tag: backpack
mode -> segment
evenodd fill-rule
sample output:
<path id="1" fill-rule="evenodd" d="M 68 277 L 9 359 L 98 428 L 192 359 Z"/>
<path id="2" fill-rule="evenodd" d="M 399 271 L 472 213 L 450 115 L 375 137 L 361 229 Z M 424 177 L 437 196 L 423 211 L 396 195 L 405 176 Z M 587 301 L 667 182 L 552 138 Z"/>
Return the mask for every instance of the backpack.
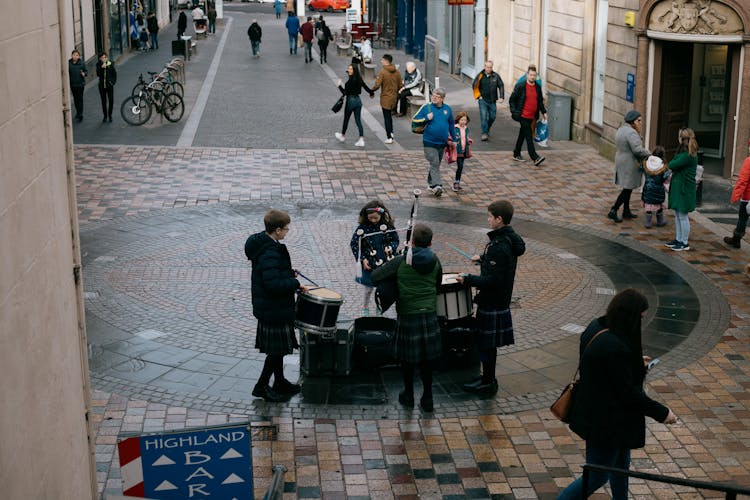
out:
<path id="1" fill-rule="evenodd" d="M 327 37 L 325 33 L 322 29 L 319 29 L 316 36 L 319 41 L 324 41 L 328 38 Z"/>

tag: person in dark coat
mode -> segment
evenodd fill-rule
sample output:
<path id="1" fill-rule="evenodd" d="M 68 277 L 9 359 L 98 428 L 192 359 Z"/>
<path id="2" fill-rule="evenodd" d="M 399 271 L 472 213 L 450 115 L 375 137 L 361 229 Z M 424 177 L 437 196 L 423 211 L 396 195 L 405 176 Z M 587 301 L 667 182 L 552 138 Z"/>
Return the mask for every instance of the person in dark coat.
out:
<path id="1" fill-rule="evenodd" d="M 215 34 L 216 30 L 217 11 L 214 5 L 210 5 L 207 11 L 208 25 L 208 34 Z"/>
<path id="2" fill-rule="evenodd" d="M 258 23 L 257 24 L 257 19 L 253 19 L 253 20 L 247 31 L 248 36 L 251 44 L 252 53 L 256 58 L 260 57 L 260 53 L 259 53 L 262 35 L 262 30 Z"/>
<path id="3" fill-rule="evenodd" d="M 69 79 L 71 91 L 73 98 L 76 111 L 75 121 L 80 122 L 83 118 L 83 97 L 85 86 L 85 78 L 88 74 L 85 63 L 82 60 L 79 50 L 73 50 L 69 62 Z"/>
<path id="4" fill-rule="evenodd" d="M 178 41 L 183 36 L 186 30 L 187 26 L 187 19 L 186 15 L 184 11 L 180 11 L 178 19 L 177 30 L 177 35 Z"/>
<path id="5" fill-rule="evenodd" d="M 99 56 L 99 61 L 96 66 L 96 73 L 99 79 L 98 83 L 98 87 L 101 99 L 103 115 L 103 122 L 112 122 L 112 115 L 114 96 L 114 88 L 117 78 L 117 72 L 113 62 L 108 59 L 107 53 L 102 52 Z"/>
<path id="6" fill-rule="evenodd" d="M 605 316 L 593 320 L 581 336 L 579 352 L 580 362 L 580 381 L 576 388 L 572 410 L 570 429 L 586 441 L 586 463 L 626 469 L 630 467 L 630 450 L 645 446 L 645 416 L 666 424 L 676 423 L 677 419 L 670 409 L 647 396 L 643 388 L 649 357 L 643 356 L 641 340 L 641 322 L 649 303 L 643 294 L 633 289 L 626 289 L 616 295 L 609 304 Z M 613 500 L 625 500 L 628 495 L 628 477 L 591 471 L 586 489 L 590 494 L 609 481 Z M 583 480 L 580 476 L 559 495 L 558 500 L 581 499 Z"/>
<path id="7" fill-rule="evenodd" d="M 482 256 L 476 255 L 471 260 L 480 264 L 480 275 L 459 275 L 456 280 L 478 289 L 475 301 L 478 305 L 476 315 L 478 333 L 477 339 L 482 367 L 482 376 L 463 385 L 464 391 L 487 395 L 495 394 L 500 389 L 495 375 L 498 347 L 514 344 L 514 336 L 510 306 L 517 264 L 517 258 L 525 253 L 525 242 L 510 225 L 513 214 L 513 206 L 508 200 L 496 200 L 488 206 L 489 241 Z"/>
<path id="8" fill-rule="evenodd" d="M 252 395 L 273 402 L 284 401 L 291 395 L 300 392 L 301 387 L 285 379 L 283 373 L 283 357 L 299 347 L 294 333 L 295 295 L 296 290 L 307 291 L 307 287 L 301 285 L 296 278 L 297 274 L 292 268 L 290 256 L 286 246 L 279 242 L 288 234 L 290 221 L 289 213 L 271 208 L 264 217 L 265 231 L 250 235 L 245 244 L 245 254 L 252 263 L 251 283 L 253 314 L 258 321 L 255 347 L 262 353 L 266 354 L 264 365 L 257 383 L 252 391 Z M 273 388 L 269 385 L 271 375 L 275 376 Z"/>
<path id="9" fill-rule="evenodd" d="M 360 97 L 363 88 L 373 99 L 374 93 L 363 80 L 355 67 L 350 64 L 347 68 L 348 79 L 344 85 L 340 78 L 337 83 L 339 89 L 346 99 L 344 111 L 344 118 L 341 132 L 336 132 L 335 136 L 341 143 L 345 142 L 345 136 L 350 118 L 353 112 L 359 135 L 359 139 L 355 142 L 355 146 L 363 148 L 365 144 L 363 135 L 364 131 L 361 120 L 361 115 L 362 103 Z"/>
<path id="10" fill-rule="evenodd" d="M 669 162 L 668 167 L 672 173 L 668 201 L 668 208 L 674 210 L 676 237 L 665 245 L 675 251 L 684 251 L 690 249 L 688 241 L 690 232 L 690 223 L 688 214 L 696 209 L 696 179 L 698 146 L 693 129 L 687 128 L 681 128 L 678 135 L 679 145 L 675 157 Z"/>
<path id="11" fill-rule="evenodd" d="M 545 156 L 539 156 L 536 152 L 533 139 L 532 123 L 540 117 L 547 119 L 541 86 L 536 80 L 537 72 L 531 65 L 526 74 L 526 80 L 516 84 L 508 102 L 512 119 L 520 123 L 520 129 L 513 153 L 514 161 L 525 161 L 520 152 L 525 140 L 526 142 L 529 156 L 537 167 L 545 160 Z"/>
<path id="12" fill-rule="evenodd" d="M 317 37 L 318 42 L 320 57 L 320 64 L 325 64 L 327 61 L 327 49 L 329 44 L 333 39 L 332 33 L 321 16 L 317 26 L 316 39 Z"/>
<path id="13" fill-rule="evenodd" d="M 640 166 L 640 162 L 649 156 L 649 152 L 643 145 L 643 140 L 640 135 L 642 122 L 641 113 L 636 110 L 630 110 L 625 114 L 623 123 L 616 132 L 615 137 L 616 152 L 615 157 L 615 184 L 622 188 L 614 204 L 608 213 L 607 217 L 617 223 L 621 223 L 623 219 L 632 219 L 637 217 L 635 213 L 631 211 L 629 204 L 632 191 L 641 185 L 642 172 Z M 623 206 L 622 219 L 618 215 L 619 206 Z"/>
<path id="14" fill-rule="evenodd" d="M 151 46 L 151 50 L 158 50 L 159 46 L 158 42 L 158 38 L 159 26 L 158 21 L 154 12 L 150 12 L 147 17 L 147 25 L 150 38 Z"/>
<path id="15" fill-rule="evenodd" d="M 289 10 L 287 19 L 285 23 L 286 28 L 288 33 L 290 55 L 294 54 L 295 55 L 297 54 L 298 42 L 298 35 L 300 31 L 300 22 L 293 11 Z"/>
<path id="16" fill-rule="evenodd" d="M 442 269 L 439 259 L 430 248 L 433 234 L 431 229 L 423 224 L 414 224 L 413 234 L 411 262 L 408 255 L 401 255 L 374 271 L 371 276 L 374 282 L 380 282 L 396 276 L 398 291 L 398 297 L 396 302 L 397 314 L 397 328 L 394 346 L 394 357 L 401 362 L 404 390 L 398 396 L 399 402 L 406 407 L 414 407 L 413 375 L 415 366 L 419 366 L 423 387 L 423 394 L 420 400 L 422 409 L 426 412 L 433 412 L 432 375 L 433 364 L 442 354 L 441 334 L 437 318 L 436 295 L 442 281 Z"/>
<path id="17" fill-rule="evenodd" d="M 487 141 L 490 129 L 496 118 L 496 104 L 498 100 L 502 103 L 504 100 L 504 84 L 502 78 L 493 69 L 493 61 L 489 60 L 485 62 L 484 70 L 477 74 L 472 85 L 474 98 L 477 100 L 479 106 L 481 127 L 481 141 Z"/>
<path id="18" fill-rule="evenodd" d="M 670 176 L 664 159 L 666 152 L 664 147 L 660 146 L 655 146 L 651 154 L 645 162 L 643 171 L 645 180 L 641 198 L 646 211 L 644 228 L 652 228 L 652 223 L 653 215 L 656 214 L 656 226 L 659 227 L 666 225 L 663 212 L 665 207 L 666 192 L 664 184 Z"/>

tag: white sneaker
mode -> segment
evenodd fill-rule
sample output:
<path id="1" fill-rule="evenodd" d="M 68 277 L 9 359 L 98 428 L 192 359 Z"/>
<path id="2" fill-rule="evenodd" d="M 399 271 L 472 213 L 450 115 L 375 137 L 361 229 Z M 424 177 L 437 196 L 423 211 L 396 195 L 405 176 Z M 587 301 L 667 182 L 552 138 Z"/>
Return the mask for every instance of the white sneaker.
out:
<path id="1" fill-rule="evenodd" d="M 355 146 L 358 147 L 364 147 L 365 145 L 364 139 L 361 137 L 355 142 Z"/>
<path id="2" fill-rule="evenodd" d="M 341 142 L 345 142 L 345 136 L 342 134 L 338 132 L 336 132 L 335 135 L 336 139 L 337 139 Z"/>
<path id="3" fill-rule="evenodd" d="M 387 144 L 392 144 L 393 142 L 393 138 L 388 138 L 386 139 L 385 139 L 384 143 Z"/>

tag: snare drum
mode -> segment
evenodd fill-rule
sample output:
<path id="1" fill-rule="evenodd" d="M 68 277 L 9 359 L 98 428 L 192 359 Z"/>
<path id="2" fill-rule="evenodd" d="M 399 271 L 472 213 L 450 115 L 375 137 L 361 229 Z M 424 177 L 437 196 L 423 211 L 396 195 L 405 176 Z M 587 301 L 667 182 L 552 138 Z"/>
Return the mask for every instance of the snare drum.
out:
<path id="1" fill-rule="evenodd" d="M 468 285 L 457 282 L 458 273 L 447 273 L 442 275 L 442 282 L 437 295 L 437 316 L 446 318 L 449 320 L 459 319 L 471 316 L 473 309 L 472 293 L 471 289 Z"/>
<path id="2" fill-rule="evenodd" d="M 295 326 L 304 330 L 323 332 L 335 331 L 337 318 L 343 299 L 341 294 L 323 287 L 310 289 L 306 292 L 299 294 L 296 305 Z"/>

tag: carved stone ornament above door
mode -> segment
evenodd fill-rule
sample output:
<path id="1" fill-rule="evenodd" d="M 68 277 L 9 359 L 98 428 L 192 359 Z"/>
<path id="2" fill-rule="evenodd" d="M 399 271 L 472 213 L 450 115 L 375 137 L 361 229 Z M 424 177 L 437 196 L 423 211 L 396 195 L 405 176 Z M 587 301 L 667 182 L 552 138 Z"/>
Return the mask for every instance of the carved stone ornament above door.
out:
<path id="1" fill-rule="evenodd" d="M 649 30 L 671 33 L 708 35 L 735 35 L 743 33 L 743 25 L 740 17 L 732 8 L 721 2 L 713 0 L 665 0 L 656 5 L 651 12 L 648 25 Z"/>

